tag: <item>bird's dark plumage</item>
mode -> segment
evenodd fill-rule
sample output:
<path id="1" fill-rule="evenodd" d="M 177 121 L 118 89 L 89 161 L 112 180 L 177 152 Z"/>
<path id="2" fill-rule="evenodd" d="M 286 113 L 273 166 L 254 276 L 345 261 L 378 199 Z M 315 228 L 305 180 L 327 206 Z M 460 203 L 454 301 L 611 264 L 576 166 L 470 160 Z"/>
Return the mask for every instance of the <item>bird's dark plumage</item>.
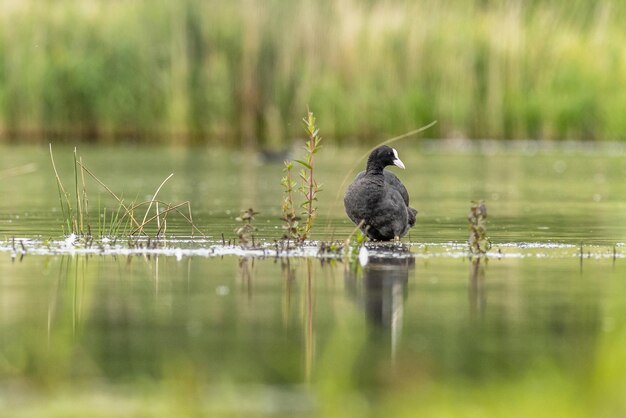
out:
<path id="1" fill-rule="evenodd" d="M 344 195 L 344 204 L 347 215 L 356 224 L 363 222 L 361 229 L 373 240 L 390 240 L 404 236 L 415 223 L 417 211 L 409 206 L 409 196 L 405 187 L 395 174 L 383 169 L 390 164 L 405 168 L 394 148 L 382 146 L 375 149 L 369 156 L 366 170 L 359 173 Z"/>

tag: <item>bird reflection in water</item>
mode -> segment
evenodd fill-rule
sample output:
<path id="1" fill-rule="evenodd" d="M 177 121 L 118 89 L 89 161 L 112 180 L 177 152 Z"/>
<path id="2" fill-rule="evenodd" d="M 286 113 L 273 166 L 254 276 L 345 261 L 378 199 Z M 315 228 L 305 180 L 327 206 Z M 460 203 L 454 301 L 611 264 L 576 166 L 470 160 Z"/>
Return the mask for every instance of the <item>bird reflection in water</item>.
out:
<path id="1" fill-rule="evenodd" d="M 360 270 L 355 266 L 347 268 L 345 272 L 346 286 L 362 305 L 368 322 L 377 328 L 390 331 L 391 354 L 393 359 L 401 336 L 403 322 L 404 304 L 407 294 L 409 272 L 413 270 L 415 265 L 415 260 L 408 251 L 400 258 L 397 254 L 387 256 L 378 254 L 374 256 L 370 256 L 366 264 Z M 362 272 L 362 281 L 357 280 Z"/>

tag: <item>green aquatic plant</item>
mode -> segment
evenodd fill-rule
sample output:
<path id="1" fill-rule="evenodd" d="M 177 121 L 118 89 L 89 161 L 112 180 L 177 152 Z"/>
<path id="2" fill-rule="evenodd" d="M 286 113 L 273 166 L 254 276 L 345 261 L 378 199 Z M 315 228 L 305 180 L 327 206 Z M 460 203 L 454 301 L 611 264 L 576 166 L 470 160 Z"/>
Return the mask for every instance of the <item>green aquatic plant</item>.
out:
<path id="1" fill-rule="evenodd" d="M 486 223 L 487 217 L 487 209 L 483 200 L 477 201 L 479 202 L 473 201 L 468 215 L 469 229 L 468 245 L 470 253 L 476 255 L 486 254 L 491 247 L 491 242 L 487 235 Z"/>
<path id="2" fill-rule="evenodd" d="M 362 248 L 368 240 L 368 236 L 361 231 L 364 221 L 361 221 L 344 241 L 336 241 L 331 238 L 329 241 L 321 241 L 318 250 L 318 256 L 332 255 L 335 256 L 341 256 L 343 260 L 349 263 L 354 262 L 357 258 L 357 256 Z"/>
<path id="3" fill-rule="evenodd" d="M 343 254 L 344 260 L 350 263 L 356 262 L 359 257 L 362 253 L 362 249 L 367 250 L 364 247 L 366 242 L 368 242 L 368 238 L 366 234 L 360 229 L 364 221 L 361 221 L 346 240 Z M 367 254 L 367 251 L 364 253 Z"/>
<path id="4" fill-rule="evenodd" d="M 285 166 L 283 170 L 285 174 L 281 180 L 284 195 L 281 208 L 284 233 L 283 239 L 303 242 L 309 237 L 317 214 L 317 195 L 323 188 L 317 181 L 315 177 L 315 155 L 321 148 L 321 139 L 314 114 L 308 110 L 303 120 L 304 125 L 308 138 L 304 146 L 305 158 L 284 162 Z M 303 200 L 300 204 L 301 216 L 296 213 L 296 205 L 294 201 L 294 191 L 296 187 Z M 295 162 L 301 167 L 299 174 L 300 185 L 293 179 L 292 172 Z"/>
<path id="5" fill-rule="evenodd" d="M 99 197 L 98 202 L 98 213 L 101 214 L 98 218 L 98 227 L 97 232 L 99 237 L 113 237 L 125 235 L 128 230 L 130 222 L 130 217 L 122 217 L 122 206 L 118 204 L 117 210 L 107 210 L 106 206 L 101 206 L 101 200 Z"/>
<path id="6" fill-rule="evenodd" d="M 299 190 L 304 198 L 304 202 L 301 205 L 304 222 L 299 231 L 300 239 L 303 241 L 308 238 L 313 226 L 314 221 L 317 215 L 317 207 L 315 203 L 317 200 L 317 194 L 322 190 L 322 186 L 318 184 L 314 176 L 314 156 L 322 148 L 321 144 L 322 138 L 319 134 L 319 129 L 316 123 L 316 119 L 314 115 L 311 111 L 307 111 L 307 115 L 303 120 L 308 139 L 304 147 L 306 154 L 305 160 L 294 160 L 303 167 L 299 174 L 301 182 Z"/>
<path id="7" fill-rule="evenodd" d="M 74 199 L 64 186 L 56 166 L 51 143 L 49 149 L 51 161 L 56 181 L 63 220 L 62 228 L 64 235 L 74 235 L 80 238 L 87 239 L 138 235 L 156 239 L 160 238 L 165 234 L 167 226 L 167 218 L 170 213 L 176 213 L 188 222 L 191 227 L 191 236 L 196 232 L 204 235 L 195 225 L 193 221 L 190 202 L 173 203 L 161 201 L 156 198 L 163 186 L 174 175 L 171 174 L 160 184 L 150 200 L 138 203 L 134 201 L 128 203 L 101 180 L 83 163 L 82 157 L 78 157 L 76 147 L 74 151 Z M 115 199 L 117 205 L 116 209 L 109 209 L 98 200 L 98 227 L 96 232 L 91 228 L 91 218 L 85 177 L 85 173 Z M 144 213 L 141 221 L 136 215 L 139 210 Z M 153 237 L 146 232 L 147 227 L 154 231 Z"/>
<path id="8" fill-rule="evenodd" d="M 297 184 L 292 178 L 293 161 L 285 161 L 283 171 L 285 174 L 281 181 L 283 188 L 282 214 L 283 228 L 285 231 L 283 235 L 283 239 L 292 240 L 298 239 L 299 235 L 299 221 L 301 218 L 296 214 L 293 199 L 293 191 Z"/>
<path id="9" fill-rule="evenodd" d="M 74 147 L 73 161 L 75 188 L 75 206 L 72 206 L 70 193 L 64 187 L 58 172 L 55 162 L 52 150 L 52 144 L 49 144 L 49 150 L 52 167 L 55 174 L 60 206 L 64 222 L 63 227 L 63 231 L 65 235 L 73 234 L 78 236 L 91 235 L 91 230 L 90 225 L 88 220 L 89 216 L 86 191 L 83 172 L 81 169 L 82 189 L 82 195 L 80 191 L 80 185 L 78 179 L 78 172 L 79 162 L 77 158 L 77 151 Z M 82 162 L 80 166 L 82 169 Z"/>
<path id="10" fill-rule="evenodd" d="M 235 219 L 242 224 L 234 230 L 238 237 L 241 247 L 246 248 L 250 248 L 254 247 L 254 237 L 253 233 L 256 231 L 256 227 L 253 224 L 255 214 L 256 215 L 260 213 L 253 210 L 255 209 L 249 208 L 249 209 L 241 211 L 241 215 Z"/>

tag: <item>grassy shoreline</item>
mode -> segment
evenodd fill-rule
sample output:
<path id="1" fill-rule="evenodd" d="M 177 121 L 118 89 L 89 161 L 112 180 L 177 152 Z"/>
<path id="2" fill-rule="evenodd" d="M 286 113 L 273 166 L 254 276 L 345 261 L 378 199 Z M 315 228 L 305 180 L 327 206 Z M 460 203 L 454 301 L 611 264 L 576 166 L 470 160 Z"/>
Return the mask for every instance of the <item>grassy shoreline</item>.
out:
<path id="1" fill-rule="evenodd" d="M 320 128 L 333 141 L 372 142 L 438 120 L 438 124 L 427 134 L 432 137 L 626 140 L 626 93 L 618 87 L 626 84 L 626 33 L 622 30 L 626 7 L 619 2 L 561 1 L 546 3 L 515 0 L 506 2 L 462 1 L 447 2 L 395 0 L 367 1 L 211 1 L 189 0 L 171 3 L 164 0 L 127 2 L 22 0 L 3 2 L 0 6 L 0 54 L 4 61 L 0 68 L 0 142 L 18 141 L 45 142 L 53 138 L 75 138 L 106 143 L 129 139 L 178 144 L 221 142 L 232 145 L 281 147 L 300 134 L 299 117 L 308 104 L 321 121 Z"/>

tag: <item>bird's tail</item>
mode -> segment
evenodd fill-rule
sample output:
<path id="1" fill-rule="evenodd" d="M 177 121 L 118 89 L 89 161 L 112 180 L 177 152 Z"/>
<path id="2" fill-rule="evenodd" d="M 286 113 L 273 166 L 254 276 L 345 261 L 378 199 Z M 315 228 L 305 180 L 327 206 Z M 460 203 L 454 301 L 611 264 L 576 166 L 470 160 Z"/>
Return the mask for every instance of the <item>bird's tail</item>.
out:
<path id="1" fill-rule="evenodd" d="M 416 220 L 416 216 L 418 212 L 416 209 L 408 207 L 408 223 L 410 227 L 413 227 L 415 224 Z"/>

